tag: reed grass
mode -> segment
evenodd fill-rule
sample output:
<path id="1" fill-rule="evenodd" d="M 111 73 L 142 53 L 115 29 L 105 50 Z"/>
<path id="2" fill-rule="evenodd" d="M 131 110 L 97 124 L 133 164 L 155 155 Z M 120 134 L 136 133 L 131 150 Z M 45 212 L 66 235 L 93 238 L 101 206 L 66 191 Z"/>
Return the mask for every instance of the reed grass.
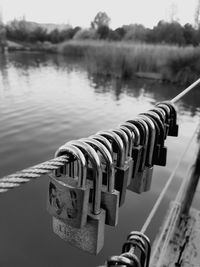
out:
<path id="1" fill-rule="evenodd" d="M 62 53 L 68 56 L 84 57 L 86 64 L 89 71 L 95 74 L 101 74 L 125 78 L 130 78 L 138 72 L 148 72 L 160 73 L 164 80 L 166 80 L 183 84 L 193 81 L 198 75 L 200 71 L 200 48 L 191 47 L 183 47 L 164 45 L 156 45 L 128 42 L 111 42 L 103 41 L 83 40 L 85 41 L 77 40 L 72 40 L 61 44 L 57 47 L 58 52 Z"/>

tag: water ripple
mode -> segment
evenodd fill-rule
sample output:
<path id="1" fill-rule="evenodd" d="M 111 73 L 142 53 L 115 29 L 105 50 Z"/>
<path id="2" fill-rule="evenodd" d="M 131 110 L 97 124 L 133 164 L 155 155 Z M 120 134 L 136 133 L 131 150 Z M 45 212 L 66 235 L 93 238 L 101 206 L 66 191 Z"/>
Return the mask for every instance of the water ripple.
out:
<path id="1" fill-rule="evenodd" d="M 131 81 L 122 81 L 118 79 L 106 79 L 98 78 L 88 74 L 81 62 L 68 61 L 59 55 L 46 55 L 38 53 L 31 54 L 27 53 L 13 53 L 6 55 L 0 64 L 0 176 L 4 175 L 40 162 L 53 157 L 55 150 L 61 145 L 70 140 L 88 136 L 100 130 L 116 127 L 119 123 L 132 118 L 139 113 L 152 107 L 156 102 L 172 98 L 175 91 L 175 86 L 163 85 L 150 81 L 135 80 Z M 45 210 L 47 182 L 43 179 L 16 190 L 3 196 L 0 203 L 1 217 L 1 224 L 0 237 L 6 242 L 1 242 L 0 246 L 2 262 L 10 262 L 4 266 L 13 266 L 19 263 L 21 267 L 28 266 L 31 261 L 35 267 L 45 266 L 54 267 L 59 259 L 63 267 L 63 262 L 67 262 L 72 267 L 83 265 L 92 266 L 102 264 L 108 256 L 119 252 L 119 243 L 122 243 L 129 230 L 137 230 L 144 220 L 164 184 L 176 161 L 192 133 L 198 120 L 200 111 L 198 92 L 191 99 L 190 95 L 178 104 L 179 120 L 181 127 L 179 138 L 169 138 L 167 143 L 169 152 L 167 168 L 155 168 L 151 192 L 141 196 L 128 192 L 126 204 L 121 208 L 120 221 L 117 230 L 106 228 L 106 242 L 105 247 L 101 255 L 95 258 L 84 254 L 58 239 L 51 231 L 51 221 Z M 174 196 L 179 185 L 179 181 L 184 174 L 185 169 L 192 156 L 192 149 L 187 155 L 177 175 L 177 179 L 168 193 L 155 223 L 156 227 L 149 232 L 150 237 L 154 237 L 165 209 L 170 199 Z M 21 250 L 16 250 L 14 239 L 20 244 Z M 26 260 L 22 261 L 23 256 L 19 252 L 23 249 L 23 255 L 28 255 Z M 45 241 L 45 245 L 41 247 L 41 235 Z M 17 202 L 17 213 L 13 207 Z M 8 222 L 12 222 L 12 226 L 8 227 Z M 113 238 L 117 241 L 112 243 Z M 138 209 L 138 205 L 143 208 Z"/>

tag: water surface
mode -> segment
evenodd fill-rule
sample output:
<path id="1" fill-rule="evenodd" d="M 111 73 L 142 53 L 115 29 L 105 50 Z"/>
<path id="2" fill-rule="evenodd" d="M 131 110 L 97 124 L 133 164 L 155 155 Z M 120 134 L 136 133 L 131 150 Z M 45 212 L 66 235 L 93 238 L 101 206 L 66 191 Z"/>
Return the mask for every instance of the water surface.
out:
<path id="1" fill-rule="evenodd" d="M 49 55 L 38 53 L 22 53 L 18 52 L 0 56 L 0 177 L 49 159 L 53 157 L 54 153 L 59 146 L 70 140 L 88 136 L 100 130 L 112 128 L 144 111 L 153 107 L 156 102 L 172 98 L 184 88 L 168 85 L 163 85 L 154 81 L 140 80 L 124 81 L 102 77 L 88 73 L 84 63 L 77 60 L 65 58 L 59 55 Z M 92 256 L 70 246 L 52 232 L 51 217 L 46 210 L 46 202 L 48 182 L 48 178 L 44 177 L 0 196 L 1 223 L 0 232 L 0 265 L 7 267 L 19 266 L 23 267 L 68 266 L 72 267 L 83 266 L 96 266 L 103 263 L 108 256 L 121 253 L 122 244 L 130 231 L 140 229 L 159 194 L 196 126 L 199 120 L 199 92 L 197 88 L 177 104 L 180 128 L 179 138 L 169 137 L 167 141 L 168 151 L 168 161 L 166 167 L 155 167 L 151 192 L 140 195 L 127 191 L 126 201 L 119 214 L 119 224 L 115 229 L 106 225 L 104 250 L 97 256 Z M 169 203 L 175 196 L 188 165 L 192 159 L 197 144 L 195 141 L 186 156 L 153 222 L 147 232 L 152 240 L 157 232 Z"/>

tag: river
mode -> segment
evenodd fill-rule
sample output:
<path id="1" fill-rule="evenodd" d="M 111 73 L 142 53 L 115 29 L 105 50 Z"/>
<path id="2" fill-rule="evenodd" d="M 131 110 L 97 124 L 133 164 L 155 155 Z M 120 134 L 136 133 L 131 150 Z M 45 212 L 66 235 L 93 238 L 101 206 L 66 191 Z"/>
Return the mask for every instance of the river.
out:
<path id="1" fill-rule="evenodd" d="M 129 81 L 99 77 L 89 73 L 80 60 L 66 58 L 60 55 L 52 55 L 37 53 L 15 52 L 0 56 L 0 177 L 52 158 L 57 148 L 69 140 L 86 137 L 100 130 L 112 128 L 144 111 L 153 107 L 156 102 L 171 99 L 184 89 L 183 87 L 159 83 L 155 81 L 136 79 Z M 119 222 L 116 228 L 106 226 L 104 248 L 98 256 L 92 256 L 70 246 L 53 233 L 51 216 L 47 213 L 46 208 L 48 181 L 47 176 L 0 195 L 1 226 L 0 231 L 0 266 L 11 267 L 15 266 L 26 267 L 61 267 L 96 266 L 104 263 L 109 256 L 120 254 L 122 245 L 131 230 L 139 230 L 144 222 L 154 203 L 196 127 L 199 120 L 200 110 L 199 106 L 200 94 L 197 88 L 181 100 L 177 105 L 180 128 L 179 137 L 168 137 L 166 144 L 168 148 L 168 159 L 166 168 L 155 166 L 151 192 L 140 195 L 127 191 L 126 201 L 119 213 Z M 164 200 L 147 232 L 152 242 L 170 202 L 175 197 L 188 165 L 191 161 L 197 142 L 196 140 L 186 155 Z"/>

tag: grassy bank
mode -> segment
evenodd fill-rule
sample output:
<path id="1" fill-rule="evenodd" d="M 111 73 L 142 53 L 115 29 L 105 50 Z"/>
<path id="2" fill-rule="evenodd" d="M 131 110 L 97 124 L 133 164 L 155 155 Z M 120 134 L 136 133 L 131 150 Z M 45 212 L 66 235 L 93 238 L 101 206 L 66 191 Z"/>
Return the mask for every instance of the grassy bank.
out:
<path id="1" fill-rule="evenodd" d="M 96 74 L 101 74 L 120 77 L 123 78 L 130 78 L 137 73 L 157 73 L 165 80 L 182 84 L 192 83 L 199 76 L 200 68 L 200 48 L 190 47 L 183 47 L 163 45 L 138 44 L 123 42 L 75 41 L 68 41 L 57 46 L 57 51 L 68 56 L 73 56 L 83 57 L 89 70 L 90 71 Z"/>
<path id="2" fill-rule="evenodd" d="M 57 52 L 57 46 L 49 42 L 40 42 L 36 43 L 20 42 L 16 42 L 9 40 L 7 40 L 6 45 L 8 51 L 36 51 L 53 52 Z"/>

